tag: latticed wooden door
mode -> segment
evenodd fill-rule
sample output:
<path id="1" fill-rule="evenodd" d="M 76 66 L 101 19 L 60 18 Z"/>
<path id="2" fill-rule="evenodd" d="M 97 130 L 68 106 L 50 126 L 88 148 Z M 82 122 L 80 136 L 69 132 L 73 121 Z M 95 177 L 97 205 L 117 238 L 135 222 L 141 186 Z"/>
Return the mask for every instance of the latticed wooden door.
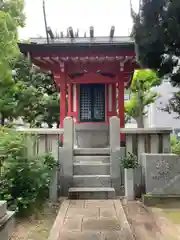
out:
<path id="1" fill-rule="evenodd" d="M 88 85 L 90 84 L 83 84 L 85 85 L 80 85 L 80 121 L 83 122 L 104 122 L 105 120 L 105 85 L 103 84 L 94 84 Z"/>

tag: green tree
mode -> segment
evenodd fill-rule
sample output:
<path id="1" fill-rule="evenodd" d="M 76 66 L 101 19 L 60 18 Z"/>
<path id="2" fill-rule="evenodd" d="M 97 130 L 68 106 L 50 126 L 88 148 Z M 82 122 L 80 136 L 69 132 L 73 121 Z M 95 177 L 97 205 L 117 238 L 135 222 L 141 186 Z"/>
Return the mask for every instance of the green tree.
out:
<path id="1" fill-rule="evenodd" d="M 135 14 L 132 9 L 132 15 L 134 22 L 134 26 L 132 34 L 135 40 L 137 47 L 137 51 L 138 59 L 142 66 L 148 67 L 157 71 L 159 77 L 169 78 L 173 86 L 180 87 L 180 69 L 179 65 L 180 47 L 180 1 L 178 0 L 168 1 L 170 0 L 153 0 L 149 1 L 145 0 L 142 0 L 139 13 Z M 174 111 L 180 115 L 180 91 L 174 94 L 167 109 L 169 111 Z"/>
<path id="2" fill-rule="evenodd" d="M 0 2 L 0 70 L 1 68 L 0 75 L 0 104 L 1 124 L 4 124 L 4 118 L 12 118 L 17 116 L 15 111 L 16 107 L 15 97 L 18 91 L 18 85 L 13 82 L 12 75 L 11 62 L 13 58 L 18 56 L 19 52 L 17 41 L 17 28 L 23 26 L 24 22 L 24 18 L 23 11 L 24 4 L 23 0 L 5 0 Z"/>
<path id="3" fill-rule="evenodd" d="M 55 85 L 53 77 L 51 73 L 44 73 L 38 68 L 31 63 L 27 58 L 22 55 L 20 55 L 17 61 L 15 58 L 15 62 L 13 67 L 15 72 L 14 77 L 14 81 L 19 84 L 21 90 L 17 95 L 16 101 L 18 101 L 17 108 L 18 115 L 22 117 L 23 120 L 33 126 L 39 127 L 43 122 L 48 124 L 50 128 L 55 122 L 59 126 L 59 115 L 60 110 L 59 103 L 59 94 L 58 90 Z"/>
<path id="4" fill-rule="evenodd" d="M 146 106 L 147 106 L 154 102 L 158 97 L 158 93 L 154 91 L 152 91 L 152 87 L 160 84 L 160 80 L 157 76 L 157 75 L 154 71 L 147 69 L 144 69 L 140 70 L 136 70 L 134 74 L 131 82 L 130 91 L 130 100 L 126 101 L 125 104 L 125 109 L 126 115 L 136 120 L 138 128 L 143 128 L 144 126 L 144 116 L 146 113 Z"/>

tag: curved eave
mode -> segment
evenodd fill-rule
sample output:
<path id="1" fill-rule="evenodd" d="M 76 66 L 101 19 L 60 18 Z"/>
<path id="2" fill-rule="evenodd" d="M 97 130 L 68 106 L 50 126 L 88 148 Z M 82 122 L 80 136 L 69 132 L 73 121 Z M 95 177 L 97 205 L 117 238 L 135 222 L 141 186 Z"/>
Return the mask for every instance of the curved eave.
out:
<path id="1" fill-rule="evenodd" d="M 20 43 L 18 44 L 21 52 L 24 53 L 30 52 L 31 53 L 35 52 L 42 53 L 49 53 L 47 52 L 56 53 L 77 53 L 87 51 L 91 52 L 89 51 L 107 52 L 105 53 L 111 52 L 124 51 L 133 52 L 135 51 L 133 42 L 129 43 L 130 42 L 126 43 L 81 43 L 71 44 L 67 43 L 63 44 L 43 44 L 29 43 L 31 44 L 24 43 Z"/>

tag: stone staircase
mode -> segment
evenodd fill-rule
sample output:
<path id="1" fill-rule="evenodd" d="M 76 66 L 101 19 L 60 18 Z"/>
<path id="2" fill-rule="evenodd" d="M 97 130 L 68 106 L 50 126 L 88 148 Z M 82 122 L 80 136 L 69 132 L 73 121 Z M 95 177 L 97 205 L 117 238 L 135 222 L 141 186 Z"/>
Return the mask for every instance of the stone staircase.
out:
<path id="1" fill-rule="evenodd" d="M 111 187 L 110 163 L 110 148 L 78 148 L 74 150 L 73 174 L 73 186 L 69 190 L 69 198 L 74 199 L 110 199 L 115 198 L 115 189 Z"/>
<path id="2" fill-rule="evenodd" d="M 6 201 L 0 201 L 0 240 L 7 240 L 11 238 L 12 233 L 14 225 L 14 220 L 13 215 L 14 217 L 14 212 L 8 211 L 7 210 L 7 205 Z"/>

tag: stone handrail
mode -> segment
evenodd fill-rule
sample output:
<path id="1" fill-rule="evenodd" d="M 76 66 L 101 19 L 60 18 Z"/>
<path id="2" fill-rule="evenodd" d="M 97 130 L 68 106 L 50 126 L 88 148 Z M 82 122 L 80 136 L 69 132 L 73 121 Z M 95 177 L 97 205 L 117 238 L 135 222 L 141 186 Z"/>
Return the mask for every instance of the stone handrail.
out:
<path id="1" fill-rule="evenodd" d="M 128 155 L 128 153 L 131 153 L 138 157 L 139 164 L 138 168 L 134 170 L 135 191 L 137 196 L 141 196 L 142 188 L 141 190 L 143 176 L 142 173 L 142 153 L 162 154 L 163 153 L 171 153 L 170 136 L 172 129 L 168 128 L 120 128 L 120 119 L 115 116 L 110 118 L 110 138 L 111 160 L 111 175 L 112 179 L 116 179 L 115 182 L 121 182 L 122 185 L 124 185 L 124 170 L 121 166 L 119 169 L 120 162 L 119 157 L 121 156 Z M 124 134 L 125 147 L 120 147 L 120 140 L 119 142 L 120 133 Z M 118 189 L 116 185 L 114 186 Z"/>
<path id="2" fill-rule="evenodd" d="M 125 135 L 126 149 L 126 153 L 129 152 L 136 154 L 138 157 L 142 153 L 169 153 L 171 152 L 170 139 L 170 135 L 172 131 L 172 129 L 168 128 L 140 128 L 132 129 L 128 128 L 124 128 L 119 131 Z"/>
<path id="3" fill-rule="evenodd" d="M 38 154 L 37 155 L 45 153 L 50 152 L 52 153 L 54 158 L 58 160 L 59 149 L 59 145 L 58 142 L 60 138 L 61 135 L 64 135 L 64 129 L 60 129 L 42 128 L 28 128 L 24 129 L 17 129 L 18 132 L 22 132 L 22 133 L 30 135 L 33 134 L 37 136 L 37 140 L 34 142 L 28 143 L 29 152 L 33 153 L 34 155 Z"/>
<path id="4" fill-rule="evenodd" d="M 58 135 L 56 134 L 61 135 L 65 134 L 64 133 L 64 129 L 61 129 L 57 128 L 59 129 L 44 128 L 25 128 L 21 129 L 17 129 L 18 132 L 31 133 L 29 134 L 34 133 L 36 133 L 40 135 L 48 134 L 51 135 Z"/>
<path id="5" fill-rule="evenodd" d="M 126 135 L 130 134 L 134 135 L 132 134 L 169 134 L 173 131 L 172 130 L 171 128 L 120 128 L 120 132 L 126 134 Z"/>

